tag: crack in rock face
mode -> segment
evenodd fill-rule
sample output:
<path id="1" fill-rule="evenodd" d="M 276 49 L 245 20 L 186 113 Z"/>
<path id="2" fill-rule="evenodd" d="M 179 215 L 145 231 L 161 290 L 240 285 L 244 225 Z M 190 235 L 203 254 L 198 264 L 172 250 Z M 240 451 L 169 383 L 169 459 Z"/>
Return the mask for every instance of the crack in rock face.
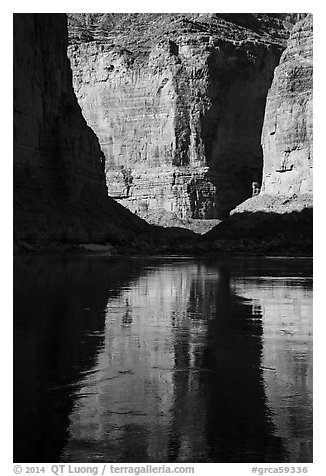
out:
<path id="1" fill-rule="evenodd" d="M 263 171 L 262 186 L 259 193 L 238 205 L 230 214 L 233 221 L 240 220 L 239 214 L 247 214 L 247 218 L 241 218 L 241 226 L 245 226 L 256 212 L 279 215 L 293 215 L 303 213 L 301 234 L 309 236 L 310 241 L 312 221 L 313 195 L 313 119 L 312 104 L 313 82 L 313 26 L 312 15 L 309 14 L 296 23 L 292 31 L 285 50 L 281 57 L 279 66 L 275 69 L 273 81 L 267 97 L 266 107 L 261 139 L 263 150 Z M 297 218 L 296 227 L 299 222 Z"/>

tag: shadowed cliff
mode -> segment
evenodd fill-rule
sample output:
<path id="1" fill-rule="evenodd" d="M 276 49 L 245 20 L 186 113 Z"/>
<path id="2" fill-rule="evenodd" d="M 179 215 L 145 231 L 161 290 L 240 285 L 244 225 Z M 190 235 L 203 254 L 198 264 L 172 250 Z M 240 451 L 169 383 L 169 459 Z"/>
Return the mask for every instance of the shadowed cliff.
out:
<path id="1" fill-rule="evenodd" d="M 71 72 L 67 53 L 67 20 L 65 14 L 14 14 L 14 243 L 18 249 L 42 248 L 69 243 L 108 243 L 118 248 L 127 245 L 139 250 L 148 248 L 148 239 L 142 235 L 148 232 L 148 225 L 107 196 L 102 153 L 95 135 L 85 122 L 73 91 Z"/>

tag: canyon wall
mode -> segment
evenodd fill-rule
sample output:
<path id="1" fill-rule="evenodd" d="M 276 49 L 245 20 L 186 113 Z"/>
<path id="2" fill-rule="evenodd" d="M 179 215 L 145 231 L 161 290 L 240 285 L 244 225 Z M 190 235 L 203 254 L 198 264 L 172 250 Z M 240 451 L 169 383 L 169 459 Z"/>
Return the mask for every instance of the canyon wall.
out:
<path id="1" fill-rule="evenodd" d="M 72 76 L 67 53 L 67 19 L 65 14 L 14 14 L 14 242 L 19 249 L 27 244 L 43 247 L 51 243 L 84 242 L 107 242 L 114 245 L 133 241 L 135 235 L 147 230 L 146 223 L 134 216 L 107 196 L 103 158 L 95 133 L 86 125 L 72 87 Z"/>
<path id="2" fill-rule="evenodd" d="M 294 26 L 286 48 L 281 57 L 279 66 L 275 70 L 273 81 L 267 97 L 266 108 L 261 140 L 263 151 L 263 172 L 261 193 L 237 206 L 231 213 L 258 211 L 284 213 L 311 207 L 313 202 L 313 105 L 313 16 L 309 14 Z"/>
<path id="3" fill-rule="evenodd" d="M 264 155 L 262 189 L 260 193 L 242 203 L 231 211 L 229 218 L 209 232 L 203 239 L 205 243 L 202 248 L 238 250 L 240 240 L 242 251 L 248 252 L 311 255 L 313 242 L 313 226 L 312 161 L 312 44 L 313 38 L 312 15 L 308 15 L 295 25 L 288 41 L 288 45 L 281 58 L 280 64 L 276 69 L 272 85 L 267 98 L 266 110 L 262 134 L 262 144 Z"/>
<path id="4" fill-rule="evenodd" d="M 108 190 L 109 194 L 132 211 L 154 223 L 162 214 L 173 215 L 183 218 L 222 218 L 235 206 L 251 196 L 253 181 L 260 183 L 263 163 L 260 139 L 267 92 L 270 86 L 274 69 L 278 63 L 291 24 L 276 16 L 245 14 L 234 15 L 202 14 L 69 14 L 70 47 L 69 55 L 73 72 L 73 82 L 78 100 L 88 124 L 97 134 L 104 154 Z"/>
<path id="5" fill-rule="evenodd" d="M 262 143 L 264 160 L 262 192 L 270 194 L 293 195 L 293 194 L 312 193 L 313 127 L 312 99 L 313 81 L 313 26 L 312 15 L 308 15 L 305 19 L 297 23 L 293 29 L 285 51 L 281 57 L 279 66 L 275 70 L 272 86 L 268 94 L 262 136 Z"/>

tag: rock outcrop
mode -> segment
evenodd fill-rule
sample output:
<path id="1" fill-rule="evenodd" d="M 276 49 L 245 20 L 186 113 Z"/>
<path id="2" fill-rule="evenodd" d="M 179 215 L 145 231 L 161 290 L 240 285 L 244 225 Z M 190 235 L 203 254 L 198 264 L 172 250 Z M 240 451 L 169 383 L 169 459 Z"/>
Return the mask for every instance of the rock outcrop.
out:
<path id="1" fill-rule="evenodd" d="M 216 249 L 227 246 L 238 250 L 239 240 L 243 251 L 278 252 L 282 254 L 286 252 L 312 254 L 312 224 L 313 216 L 312 207 L 313 203 L 312 190 L 312 73 L 312 15 L 308 15 L 295 25 L 288 41 L 288 45 L 281 58 L 280 65 L 276 68 L 272 85 L 268 94 L 262 136 L 263 158 L 264 162 L 261 193 L 245 201 L 232 211 L 229 218 L 209 232 L 204 240 Z"/>
<path id="2" fill-rule="evenodd" d="M 105 242 L 118 246 L 124 243 L 138 242 L 142 233 L 147 231 L 148 225 L 107 196 L 104 169 L 103 156 L 94 132 L 88 127 L 81 113 L 72 86 L 72 76 L 67 53 L 67 19 L 65 14 L 14 14 L 14 241 L 19 249 L 30 246 L 42 248 L 57 243 Z"/>
<path id="3" fill-rule="evenodd" d="M 234 15 L 200 14 L 69 14 L 70 47 L 69 55 L 73 72 L 73 81 L 78 100 L 88 124 L 96 133 L 104 153 L 108 191 L 110 195 L 132 211 L 152 222 L 158 222 L 158 217 L 168 214 L 184 219 L 199 218 L 214 219 L 223 217 L 235 206 L 251 196 L 252 181 L 260 182 L 262 170 L 262 153 L 260 141 L 267 92 L 270 86 L 274 69 L 284 48 L 290 24 L 277 16 L 245 14 Z"/>
<path id="4" fill-rule="evenodd" d="M 267 98 L 265 115 L 262 133 L 263 163 L 263 172 L 261 193 L 238 206 L 232 213 L 260 211 L 282 213 L 302 210 L 308 207 L 312 207 L 313 177 L 313 113 L 312 109 L 313 95 L 313 26 L 312 15 L 310 14 L 294 26 L 286 48 L 280 59 L 280 64 L 275 70 L 273 82 Z"/>
<path id="5" fill-rule="evenodd" d="M 262 193 L 288 195 L 308 193 L 312 193 L 312 155 L 313 132 L 312 123 L 313 117 L 312 108 L 313 66 L 312 15 L 308 15 L 305 19 L 297 23 L 294 27 L 286 49 L 281 57 L 280 64 L 275 70 L 272 86 L 268 94 L 262 136 L 262 143 L 264 159 Z"/>

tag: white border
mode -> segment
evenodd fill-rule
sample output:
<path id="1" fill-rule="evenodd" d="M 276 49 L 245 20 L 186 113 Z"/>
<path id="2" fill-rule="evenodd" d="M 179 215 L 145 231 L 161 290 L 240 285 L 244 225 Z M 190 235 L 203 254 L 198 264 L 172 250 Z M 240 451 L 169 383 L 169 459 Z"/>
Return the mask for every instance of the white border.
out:
<path id="1" fill-rule="evenodd" d="M 325 124 L 325 97 L 323 93 L 325 88 L 326 76 L 324 68 L 325 62 L 325 35 L 326 11 L 321 2 L 287 1 L 276 0 L 266 3 L 255 1 L 230 1 L 226 2 L 206 1 L 195 2 L 167 0 L 161 3 L 142 1 L 133 2 L 122 0 L 116 2 L 80 1 L 60 2 L 21 1 L 7 2 L 1 8 L 1 80 L 2 104 L 1 125 L 2 149 L 1 165 L 2 171 L 2 183 L 0 200 L 1 218 L 0 248 L 2 255 L 1 280 L 3 300 L 2 313 L 3 328 L 2 343 L 2 404 L 3 414 L 1 429 L 1 452 L 0 469 L 2 474 L 12 474 L 12 344 L 12 155 L 12 14 L 19 12 L 43 12 L 47 13 L 70 12 L 155 12 L 234 12 L 309 12 L 314 14 L 314 154 L 317 161 L 314 176 L 314 241 L 315 245 L 314 256 L 314 365 L 314 464 L 309 466 L 309 474 L 320 475 L 325 474 L 325 457 L 326 451 L 324 442 L 325 410 L 324 386 L 325 372 L 325 359 L 324 348 L 326 311 L 324 299 L 325 293 L 325 266 L 323 241 L 325 241 L 325 211 L 322 204 L 325 200 L 324 183 L 326 179 L 325 164 L 326 160 L 323 139 Z M 229 464 L 195 464 L 196 474 L 245 475 L 250 473 L 251 464 Z M 259 466 L 275 467 L 281 465 L 264 465 Z"/>

